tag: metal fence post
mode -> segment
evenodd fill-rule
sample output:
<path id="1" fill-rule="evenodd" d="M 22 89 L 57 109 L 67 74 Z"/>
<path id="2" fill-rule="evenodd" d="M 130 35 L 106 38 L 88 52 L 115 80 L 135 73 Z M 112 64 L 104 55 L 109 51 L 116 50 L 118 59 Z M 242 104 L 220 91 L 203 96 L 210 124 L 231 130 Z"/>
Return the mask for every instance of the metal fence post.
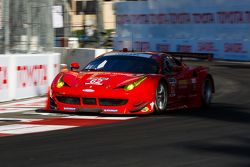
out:
<path id="1" fill-rule="evenodd" d="M 9 25 L 9 0 L 3 0 L 3 20 L 4 36 L 4 53 L 7 54 L 9 53 L 10 38 L 9 34 L 10 36 Z"/>

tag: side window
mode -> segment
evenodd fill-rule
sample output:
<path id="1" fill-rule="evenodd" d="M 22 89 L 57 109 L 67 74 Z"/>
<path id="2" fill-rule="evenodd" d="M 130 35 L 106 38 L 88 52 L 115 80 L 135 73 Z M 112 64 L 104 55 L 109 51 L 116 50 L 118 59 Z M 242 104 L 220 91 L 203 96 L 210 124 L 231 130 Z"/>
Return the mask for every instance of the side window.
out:
<path id="1" fill-rule="evenodd" d="M 178 65 L 174 58 L 172 57 L 168 57 L 170 63 L 173 68 L 174 65 Z"/>
<path id="2" fill-rule="evenodd" d="M 181 65 L 181 63 L 177 60 L 172 57 L 168 57 L 170 56 L 164 58 L 164 67 L 163 72 L 165 75 L 168 74 L 173 74 L 173 70 L 172 72 L 173 66 L 177 65 Z"/>
<path id="3" fill-rule="evenodd" d="M 163 62 L 164 64 L 163 63 L 164 67 L 163 65 L 164 69 L 163 67 L 163 72 L 165 75 L 168 74 L 172 74 L 172 69 L 173 65 L 172 61 L 169 60 L 169 57 L 165 57 Z"/>
<path id="4" fill-rule="evenodd" d="M 172 58 L 176 65 L 181 66 L 183 64 L 177 59 L 172 57 Z"/>

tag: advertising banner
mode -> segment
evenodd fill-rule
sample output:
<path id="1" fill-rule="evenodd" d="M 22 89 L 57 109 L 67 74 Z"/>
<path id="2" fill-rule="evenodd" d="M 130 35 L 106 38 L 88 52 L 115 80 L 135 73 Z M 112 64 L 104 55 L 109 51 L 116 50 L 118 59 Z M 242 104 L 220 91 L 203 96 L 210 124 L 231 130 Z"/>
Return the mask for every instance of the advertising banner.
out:
<path id="1" fill-rule="evenodd" d="M 37 55 L 32 58 L 28 55 L 18 55 L 16 58 L 16 77 L 16 94 L 15 98 L 21 98 L 27 96 L 27 91 L 30 97 L 31 96 L 41 95 L 45 92 L 46 92 L 48 85 L 48 75 L 47 77 L 48 69 L 48 56 L 46 55 Z M 32 61 L 29 60 L 33 59 L 32 60 Z"/>
<path id="2" fill-rule="evenodd" d="M 7 100 L 9 100 L 10 99 L 8 93 L 9 95 L 9 76 L 10 78 L 9 71 L 9 61 L 8 57 L 4 56 L 1 56 L 0 54 L 0 101 Z"/>
<path id="3" fill-rule="evenodd" d="M 219 0 L 203 1 L 191 0 L 187 1 L 181 0 L 177 1 L 173 0 L 147 0 L 149 1 L 137 2 L 120 2 L 115 4 L 114 9 L 116 10 L 117 36 L 115 39 L 114 48 L 116 51 L 126 47 L 132 50 L 143 50 L 158 51 L 167 50 L 177 52 L 213 53 L 217 59 L 244 60 L 250 60 L 249 48 L 250 44 L 250 6 L 249 1 L 245 0 L 240 1 L 234 0 Z"/>
<path id="4" fill-rule="evenodd" d="M 2 55 L 0 57 L 0 101 L 7 101 L 15 99 L 19 99 L 32 97 L 44 95 L 47 93 L 48 88 L 56 74 L 58 74 L 59 70 L 60 60 L 60 54 L 54 53 L 49 54 L 24 54 Z"/>

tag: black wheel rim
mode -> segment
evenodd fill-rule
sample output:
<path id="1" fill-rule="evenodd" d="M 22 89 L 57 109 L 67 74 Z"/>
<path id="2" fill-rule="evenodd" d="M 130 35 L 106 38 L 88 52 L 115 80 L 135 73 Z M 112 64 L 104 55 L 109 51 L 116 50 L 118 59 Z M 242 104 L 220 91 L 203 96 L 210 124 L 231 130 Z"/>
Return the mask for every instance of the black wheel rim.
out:
<path id="1" fill-rule="evenodd" d="M 167 101 L 166 93 L 166 89 L 164 85 L 163 84 L 159 84 L 158 89 L 157 87 L 156 102 L 157 108 L 161 111 L 166 109 Z"/>

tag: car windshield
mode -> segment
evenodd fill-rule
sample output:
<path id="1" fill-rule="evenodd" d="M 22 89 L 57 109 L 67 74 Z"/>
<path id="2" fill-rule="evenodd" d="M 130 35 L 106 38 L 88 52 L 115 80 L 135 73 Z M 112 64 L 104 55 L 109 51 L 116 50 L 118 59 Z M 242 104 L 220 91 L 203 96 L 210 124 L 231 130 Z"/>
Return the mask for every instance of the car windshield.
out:
<path id="1" fill-rule="evenodd" d="M 154 59 L 142 57 L 130 56 L 103 56 L 103 57 L 96 59 L 88 64 L 83 70 L 93 71 L 97 71 L 116 72 L 124 72 L 140 74 L 153 74 L 157 73 L 158 69 L 158 65 L 156 61 Z"/>

